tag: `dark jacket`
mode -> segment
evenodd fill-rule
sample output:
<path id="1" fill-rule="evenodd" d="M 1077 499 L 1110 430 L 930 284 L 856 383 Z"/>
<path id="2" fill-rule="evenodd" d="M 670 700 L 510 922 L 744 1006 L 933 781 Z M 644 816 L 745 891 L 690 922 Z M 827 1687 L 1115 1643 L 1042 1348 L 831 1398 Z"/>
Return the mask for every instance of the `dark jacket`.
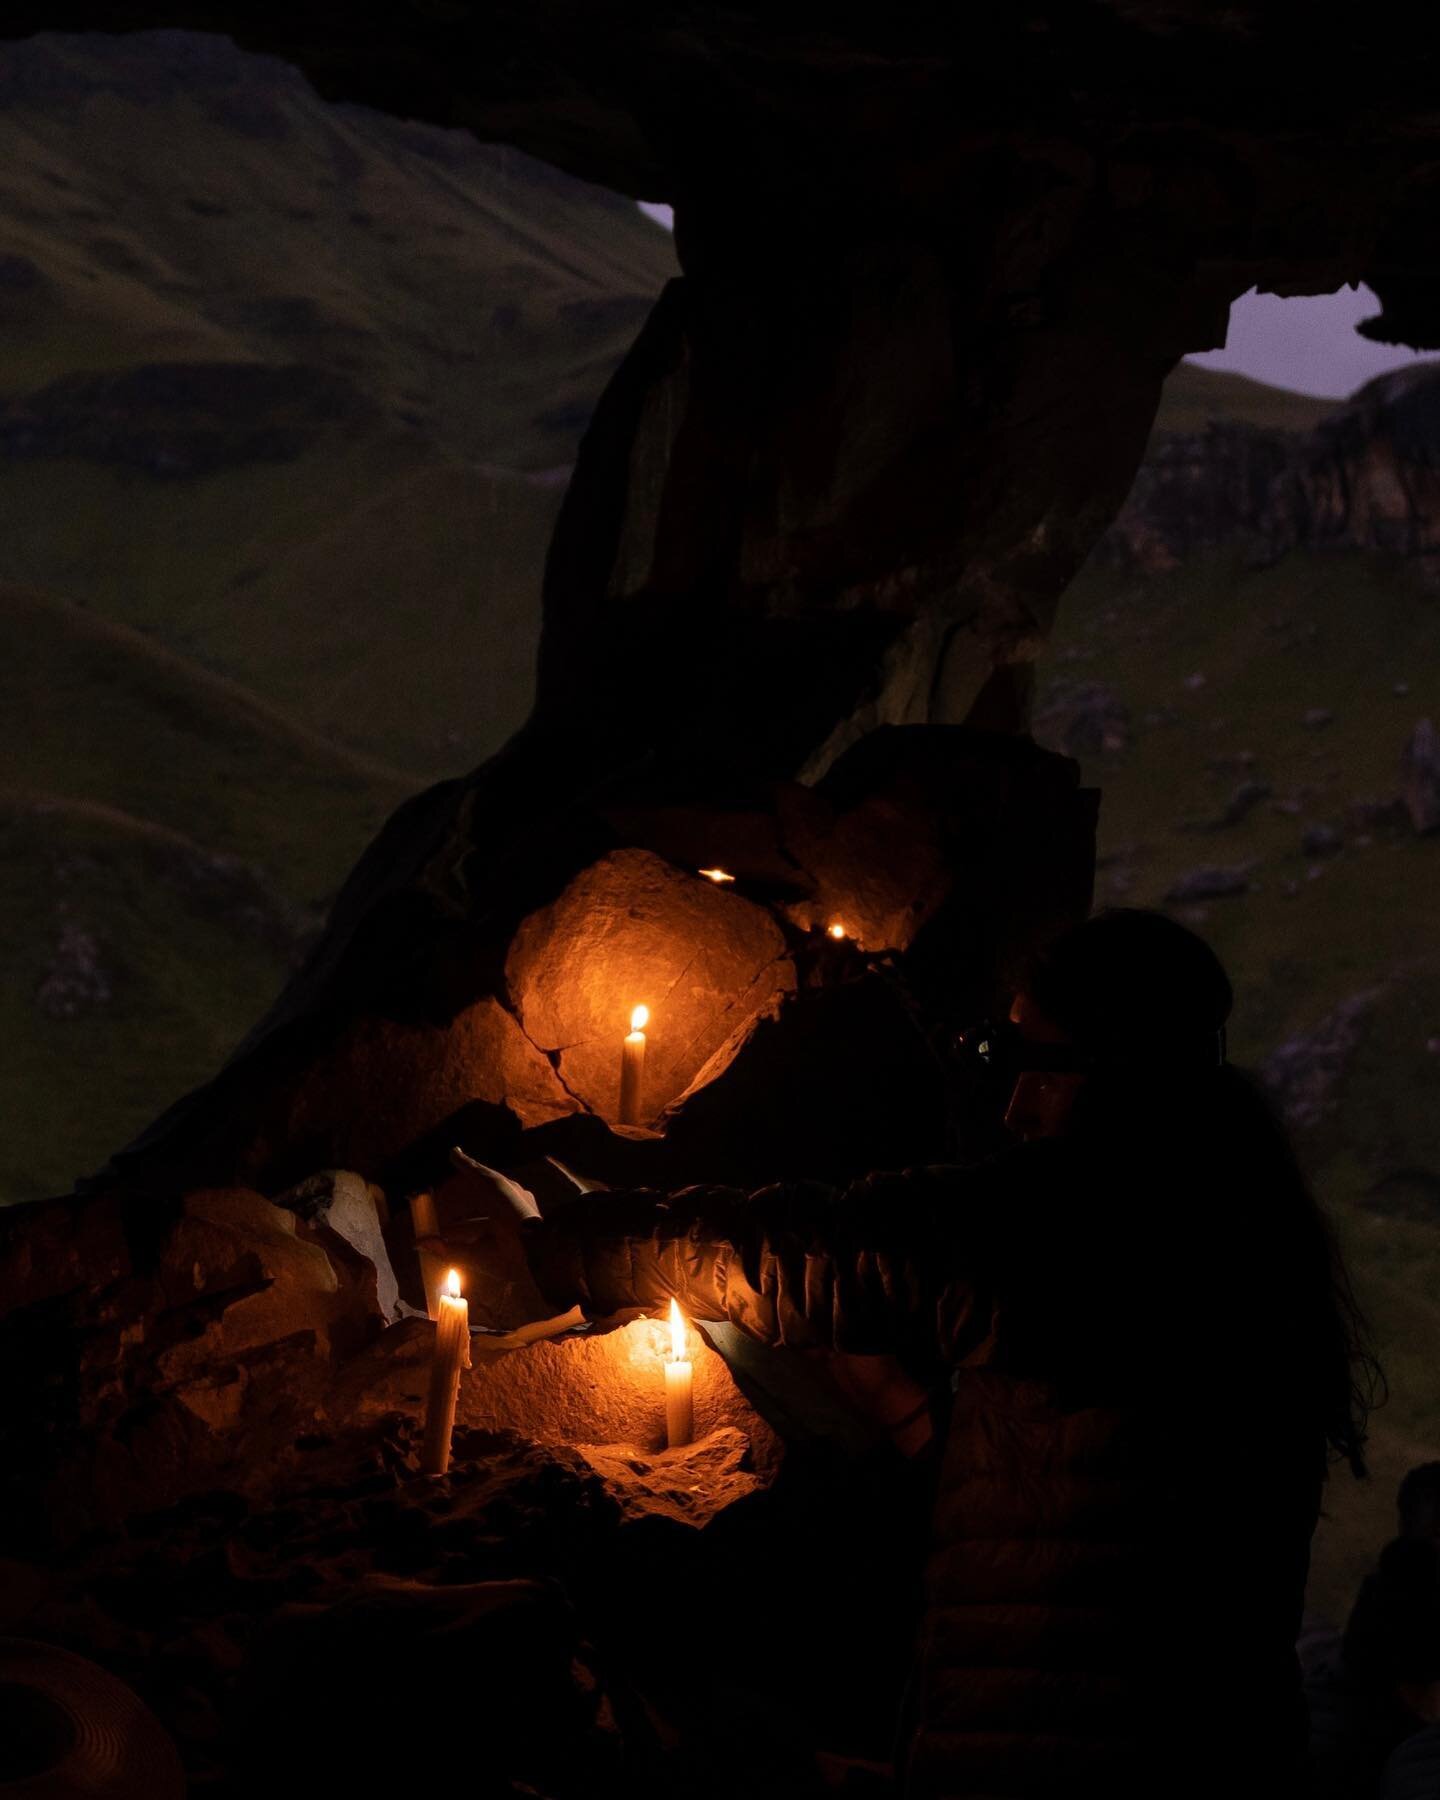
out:
<path id="1" fill-rule="evenodd" d="M 1086 1143 L 1063 1140 L 1020 1147 L 981 1167 L 873 1176 L 844 1192 L 792 1184 L 753 1195 L 700 1187 L 668 1198 L 636 1194 L 597 1196 L 543 1227 L 535 1267 L 549 1298 L 599 1317 L 676 1298 L 694 1318 L 730 1321 L 763 1343 L 900 1354 L 919 1375 L 950 1371 L 954 1398 L 936 1507 L 907 1760 L 907 1794 L 954 1797 L 1285 1795 L 1303 1751 L 1303 1712 L 1294 1647 L 1324 1464 L 1324 1438 L 1295 1399 L 1300 1357 L 1288 1346 L 1283 1244 L 1252 1250 L 1230 1198 L 1182 1168 L 1165 1184 Z"/>
<path id="2" fill-rule="evenodd" d="M 1392 1754 L 1386 1766 L 1381 1800 L 1440 1800 L 1440 1725 L 1430 1725 L 1411 1736 Z"/>

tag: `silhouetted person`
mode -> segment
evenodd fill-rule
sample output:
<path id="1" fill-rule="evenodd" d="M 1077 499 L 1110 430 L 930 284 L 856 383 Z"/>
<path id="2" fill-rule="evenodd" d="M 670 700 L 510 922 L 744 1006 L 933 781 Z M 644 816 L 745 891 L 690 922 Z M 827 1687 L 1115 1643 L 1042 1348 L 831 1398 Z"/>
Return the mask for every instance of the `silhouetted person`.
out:
<path id="1" fill-rule="evenodd" d="M 1440 1718 L 1440 1544 L 1424 1533 L 1397 1537 L 1382 1551 L 1375 1570 L 1365 1579 L 1347 1624 L 1338 1669 L 1312 1686 L 1312 1755 L 1315 1795 L 1322 1800 L 1373 1800 L 1385 1791 L 1387 1761 L 1395 1758 L 1407 1781 L 1422 1780 L 1428 1745 L 1418 1745 L 1403 1759 L 1398 1750 Z M 1439 1785 L 1430 1800 L 1440 1800 Z"/>
<path id="2" fill-rule="evenodd" d="M 492 1254 L 515 1272 L 519 1240 L 550 1311 L 580 1303 L 594 1318 L 677 1299 L 694 1318 L 730 1321 L 766 1344 L 897 1354 L 923 1384 L 948 1371 L 952 1394 L 925 1578 L 926 1610 L 900 1760 L 909 1796 L 1283 1796 L 1297 1790 L 1306 1722 L 1295 1651 L 1311 1536 L 1330 1457 L 1361 1467 L 1363 1423 L 1351 1305 L 1324 1223 L 1266 1106 L 1222 1054 L 1232 990 L 1216 957 L 1197 937 L 1159 915 L 1117 911 L 1074 929 L 1037 962 L 989 1051 L 1016 1066 L 1007 1120 L 1019 1142 L 981 1165 L 873 1175 L 842 1192 L 791 1183 L 752 1195 L 701 1187 L 677 1195 L 605 1194 L 496 1238 Z M 768 1631 L 785 1631 L 785 1596 L 748 1597 Z"/>

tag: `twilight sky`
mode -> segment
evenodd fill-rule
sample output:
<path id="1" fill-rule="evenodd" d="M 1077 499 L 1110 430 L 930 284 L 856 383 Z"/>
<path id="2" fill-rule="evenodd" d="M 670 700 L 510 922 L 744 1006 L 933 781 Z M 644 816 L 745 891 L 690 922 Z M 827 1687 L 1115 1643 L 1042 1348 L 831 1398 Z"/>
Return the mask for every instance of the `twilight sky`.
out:
<path id="1" fill-rule="evenodd" d="M 1364 284 L 1324 296 L 1285 298 L 1250 291 L 1232 304 L 1226 347 L 1187 358 L 1200 366 L 1234 372 L 1293 391 L 1325 397 L 1342 398 L 1384 371 L 1422 359 L 1407 349 L 1373 343 L 1355 333 L 1356 322 L 1381 311 L 1377 296 Z M 672 208 L 661 204 L 641 202 L 642 209 L 668 228 L 672 225 Z"/>
<path id="2" fill-rule="evenodd" d="M 1232 304 L 1226 348 L 1186 359 L 1201 366 L 1235 372 L 1294 391 L 1327 397 L 1345 397 L 1377 374 L 1422 359 L 1407 349 L 1373 343 L 1355 333 L 1354 324 L 1381 311 L 1377 296 L 1364 285 L 1325 296 L 1285 298 L 1250 291 Z M 1431 352 L 1423 360 L 1435 360 Z"/>

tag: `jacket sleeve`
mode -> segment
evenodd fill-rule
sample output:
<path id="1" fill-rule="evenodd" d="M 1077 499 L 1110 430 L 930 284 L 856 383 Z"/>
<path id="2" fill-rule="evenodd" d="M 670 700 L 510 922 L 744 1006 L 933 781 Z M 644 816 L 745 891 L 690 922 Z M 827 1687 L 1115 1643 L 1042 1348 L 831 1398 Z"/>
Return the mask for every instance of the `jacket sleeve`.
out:
<path id="1" fill-rule="evenodd" d="M 959 1171 L 923 1170 L 872 1176 L 842 1191 L 811 1183 L 786 1183 L 747 1196 L 739 1190 L 697 1186 L 668 1197 L 642 1192 L 598 1194 L 535 1227 L 530 1254 L 538 1285 L 558 1310 L 578 1303 L 591 1317 L 607 1317 L 631 1308 L 657 1309 L 673 1297 L 695 1319 L 730 1322 L 761 1343 L 865 1353 L 954 1350 L 956 1338 L 983 1338 L 990 1327 L 983 1270 L 955 1226 L 966 1209 L 955 1200 Z"/>

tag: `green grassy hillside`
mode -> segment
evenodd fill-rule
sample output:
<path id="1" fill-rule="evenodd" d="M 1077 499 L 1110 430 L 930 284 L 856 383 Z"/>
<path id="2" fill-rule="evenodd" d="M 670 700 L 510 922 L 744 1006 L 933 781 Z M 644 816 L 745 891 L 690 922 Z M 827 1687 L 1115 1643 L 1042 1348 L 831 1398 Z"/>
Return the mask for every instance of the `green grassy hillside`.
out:
<path id="1" fill-rule="evenodd" d="M 5 981 L 0 987 L 0 1111 L 0 1199 L 60 1190 L 140 1129 L 167 1100 L 216 1068 L 287 974 L 354 854 L 411 787 L 405 776 L 337 746 L 233 683 L 71 602 L 0 586 L 0 632 L 24 654 L 0 660 L 0 940 L 5 946 Z"/>
<path id="2" fill-rule="evenodd" d="M 522 722 L 530 704 L 543 555 L 580 434 L 598 395 L 674 265 L 670 237 L 628 202 L 471 138 L 322 103 L 295 72 L 212 39 L 158 32 L 120 39 L 45 38 L 0 46 L 0 625 L 13 652 L 0 665 L 0 928 L 3 934 L 0 1202 L 65 1188 L 214 1070 L 267 1005 L 344 875 L 395 803 L 420 785 L 480 762 Z"/>
<path id="3" fill-rule="evenodd" d="M 377 436 L 357 443 L 321 443 L 285 466 L 260 463 L 199 477 L 182 487 L 77 461 L 0 465 L 0 570 L 14 580 L 53 588 L 247 686 L 337 742 L 404 768 L 415 786 L 480 762 L 522 723 L 530 704 L 543 558 L 563 488 L 546 479 L 440 456 L 402 438 Z"/>
<path id="4" fill-rule="evenodd" d="M 50 37 L 0 47 L 0 574 L 83 600 L 307 716 L 319 728 L 427 778 L 473 764 L 509 736 L 528 708 L 543 552 L 578 439 L 599 392 L 674 266 L 670 236 L 631 204 L 499 147 L 320 101 L 296 72 L 213 39 L 163 32 L 109 40 Z"/>
<path id="5" fill-rule="evenodd" d="M 1195 432 L 1213 420 L 1235 421 L 1275 430 L 1298 431 L 1308 429 L 1337 407 L 1334 401 L 1290 392 L 1236 374 L 1213 370 L 1182 360 L 1168 378 L 1154 428 L 1161 432 Z"/>
<path id="6" fill-rule="evenodd" d="M 1221 555 L 1156 578 L 1089 569 L 1068 593 L 1042 678 L 1053 730 L 1080 711 L 1109 720 L 1110 749 L 1094 725 L 1080 748 L 1087 778 L 1102 789 L 1100 901 L 1166 906 L 1208 936 L 1228 963 L 1238 994 L 1231 1049 L 1238 1062 L 1258 1067 L 1286 1040 L 1324 1038 L 1340 1047 L 1317 1120 L 1297 1126 L 1297 1140 L 1348 1249 L 1392 1384 L 1392 1400 L 1375 1418 L 1375 1481 L 1362 1488 L 1337 1476 L 1318 1548 L 1315 1600 L 1338 1614 L 1391 1526 L 1394 1485 L 1406 1466 L 1440 1454 L 1440 1383 L 1434 1374 L 1440 1319 L 1440 845 L 1369 807 L 1398 794 L 1400 750 L 1420 717 L 1440 718 L 1440 600 L 1397 561 L 1338 554 L 1293 554 L 1264 570 Z M 1224 898 L 1166 901 L 1180 880 L 1205 866 L 1247 870 L 1248 891 Z M 1323 1089 L 1327 1051 L 1323 1043 L 1307 1054 Z M 1336 1031 L 1348 1004 L 1356 1022 Z"/>

